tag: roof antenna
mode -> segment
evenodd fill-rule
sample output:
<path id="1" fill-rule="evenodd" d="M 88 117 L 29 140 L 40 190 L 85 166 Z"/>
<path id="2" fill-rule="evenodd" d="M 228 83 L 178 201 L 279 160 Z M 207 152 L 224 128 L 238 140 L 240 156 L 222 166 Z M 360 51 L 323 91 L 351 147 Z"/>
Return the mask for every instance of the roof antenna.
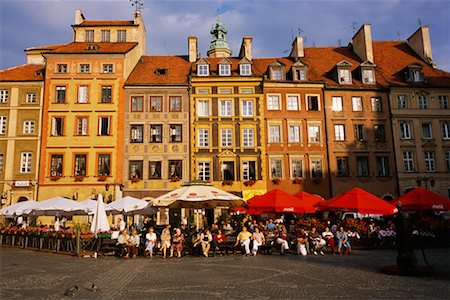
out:
<path id="1" fill-rule="evenodd" d="M 341 46 L 342 40 L 343 39 L 338 39 L 338 45 Z"/>
<path id="2" fill-rule="evenodd" d="M 401 40 L 401 36 L 400 31 L 397 31 L 397 34 L 398 40 Z"/>
<path id="3" fill-rule="evenodd" d="M 130 4 L 135 7 L 135 13 L 140 12 L 143 7 L 143 3 L 142 0 L 131 0 L 129 1 L 133 4 Z"/>
<path id="4" fill-rule="evenodd" d="M 167 54 L 169 57 L 169 51 L 167 47 L 166 42 L 167 41 L 163 40 L 163 44 Z"/>
<path id="5" fill-rule="evenodd" d="M 419 17 L 418 22 L 419 26 L 422 27 L 422 22 L 420 18 Z"/>
<path id="6" fill-rule="evenodd" d="M 293 42 L 294 38 L 293 27 L 292 29 L 291 27 L 291 39 Z"/>

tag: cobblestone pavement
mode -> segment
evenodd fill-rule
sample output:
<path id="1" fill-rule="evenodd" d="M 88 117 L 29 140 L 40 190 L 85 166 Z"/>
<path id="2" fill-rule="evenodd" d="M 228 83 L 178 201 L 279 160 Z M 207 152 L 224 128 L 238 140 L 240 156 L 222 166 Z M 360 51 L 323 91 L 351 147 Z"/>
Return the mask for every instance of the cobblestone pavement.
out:
<path id="1" fill-rule="evenodd" d="M 395 264 L 396 250 L 357 250 L 349 256 L 312 256 L 302 257 L 295 255 L 280 256 L 276 254 L 270 256 L 244 257 L 240 255 L 221 256 L 212 258 L 184 257 L 180 259 L 144 258 L 129 260 L 122 260 L 112 257 L 82 258 L 4 247 L 0 251 L 0 299 L 162 299 L 313 299 L 328 299 L 332 298 L 359 299 L 363 298 L 370 299 L 448 299 L 450 292 L 450 249 L 430 249 L 425 252 L 429 263 L 434 266 L 434 274 L 424 277 L 404 277 L 383 274 L 379 270 L 384 266 Z M 64 296 L 65 292 L 75 285 L 79 287 L 73 296 Z M 99 290 L 93 293 L 90 289 L 94 282 Z M 416 252 L 417 259 L 423 263 L 420 252 Z"/>

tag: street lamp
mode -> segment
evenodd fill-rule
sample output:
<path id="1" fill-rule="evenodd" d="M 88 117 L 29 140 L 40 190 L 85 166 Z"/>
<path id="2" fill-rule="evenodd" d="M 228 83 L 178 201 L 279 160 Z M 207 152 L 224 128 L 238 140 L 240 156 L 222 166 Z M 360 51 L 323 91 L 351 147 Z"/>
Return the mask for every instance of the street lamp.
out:
<path id="1" fill-rule="evenodd" d="M 419 176 L 416 181 L 418 187 L 420 187 L 423 181 L 425 186 L 425 187 L 428 191 L 428 182 L 430 183 L 430 187 L 434 187 L 435 185 L 435 180 L 433 178 L 429 177 L 424 177 L 420 178 Z"/>

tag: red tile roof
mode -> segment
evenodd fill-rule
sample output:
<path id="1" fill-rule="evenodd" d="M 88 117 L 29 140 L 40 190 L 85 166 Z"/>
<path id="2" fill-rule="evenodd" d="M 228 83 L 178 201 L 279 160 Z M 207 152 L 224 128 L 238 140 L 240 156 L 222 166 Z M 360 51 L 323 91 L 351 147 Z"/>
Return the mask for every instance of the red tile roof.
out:
<path id="1" fill-rule="evenodd" d="M 75 25 L 71 25 L 74 27 L 87 27 L 106 26 L 137 26 L 134 22 L 133 20 L 85 20 L 81 24 Z"/>
<path id="2" fill-rule="evenodd" d="M 29 81 L 44 81 L 44 75 L 45 65 L 26 64 L 28 65 L 23 65 L 17 66 L 2 70 L 0 70 L 0 82 L 8 82 Z"/>
<path id="3" fill-rule="evenodd" d="M 174 85 L 187 84 L 191 66 L 191 64 L 186 56 L 143 56 L 126 81 L 125 85 Z M 165 74 L 161 73 L 165 72 Z"/>
<path id="4" fill-rule="evenodd" d="M 42 50 L 52 50 L 62 46 L 68 45 L 66 44 L 56 44 L 54 45 L 48 45 L 32 47 L 25 49 L 25 51 Z"/>
<path id="5" fill-rule="evenodd" d="M 94 42 L 74 42 L 72 43 L 66 44 L 49 51 L 49 53 L 66 54 L 72 54 L 81 53 L 86 54 L 90 53 L 97 54 L 122 54 L 128 52 L 139 44 L 135 42 L 124 42 L 114 43 L 98 42 L 100 43 Z M 88 46 L 92 45 L 96 46 L 99 48 L 95 50 L 88 50 Z"/>

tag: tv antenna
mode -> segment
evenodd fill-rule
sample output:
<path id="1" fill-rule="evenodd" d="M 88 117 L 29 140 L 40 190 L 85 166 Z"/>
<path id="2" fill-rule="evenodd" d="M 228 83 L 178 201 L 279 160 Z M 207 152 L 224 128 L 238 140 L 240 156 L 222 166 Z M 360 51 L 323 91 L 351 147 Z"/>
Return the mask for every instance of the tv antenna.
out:
<path id="1" fill-rule="evenodd" d="M 343 28 L 347 30 L 351 29 L 354 35 L 356 32 L 356 25 L 359 23 L 355 21 L 352 21 L 352 24 L 348 26 L 347 26 Z"/>
<path id="2" fill-rule="evenodd" d="M 400 31 L 397 31 L 397 34 L 398 40 L 401 40 L 401 36 Z"/>
<path id="3" fill-rule="evenodd" d="M 418 23 L 421 28 L 422 24 L 422 21 L 419 17 L 418 22 Z"/>
<path id="4" fill-rule="evenodd" d="M 340 47 L 342 43 L 342 39 L 338 39 L 338 44 Z"/>
<path id="5" fill-rule="evenodd" d="M 140 12 L 143 7 L 143 3 L 142 0 L 130 0 L 131 4 L 132 3 L 131 5 L 135 7 L 135 12 Z"/>

